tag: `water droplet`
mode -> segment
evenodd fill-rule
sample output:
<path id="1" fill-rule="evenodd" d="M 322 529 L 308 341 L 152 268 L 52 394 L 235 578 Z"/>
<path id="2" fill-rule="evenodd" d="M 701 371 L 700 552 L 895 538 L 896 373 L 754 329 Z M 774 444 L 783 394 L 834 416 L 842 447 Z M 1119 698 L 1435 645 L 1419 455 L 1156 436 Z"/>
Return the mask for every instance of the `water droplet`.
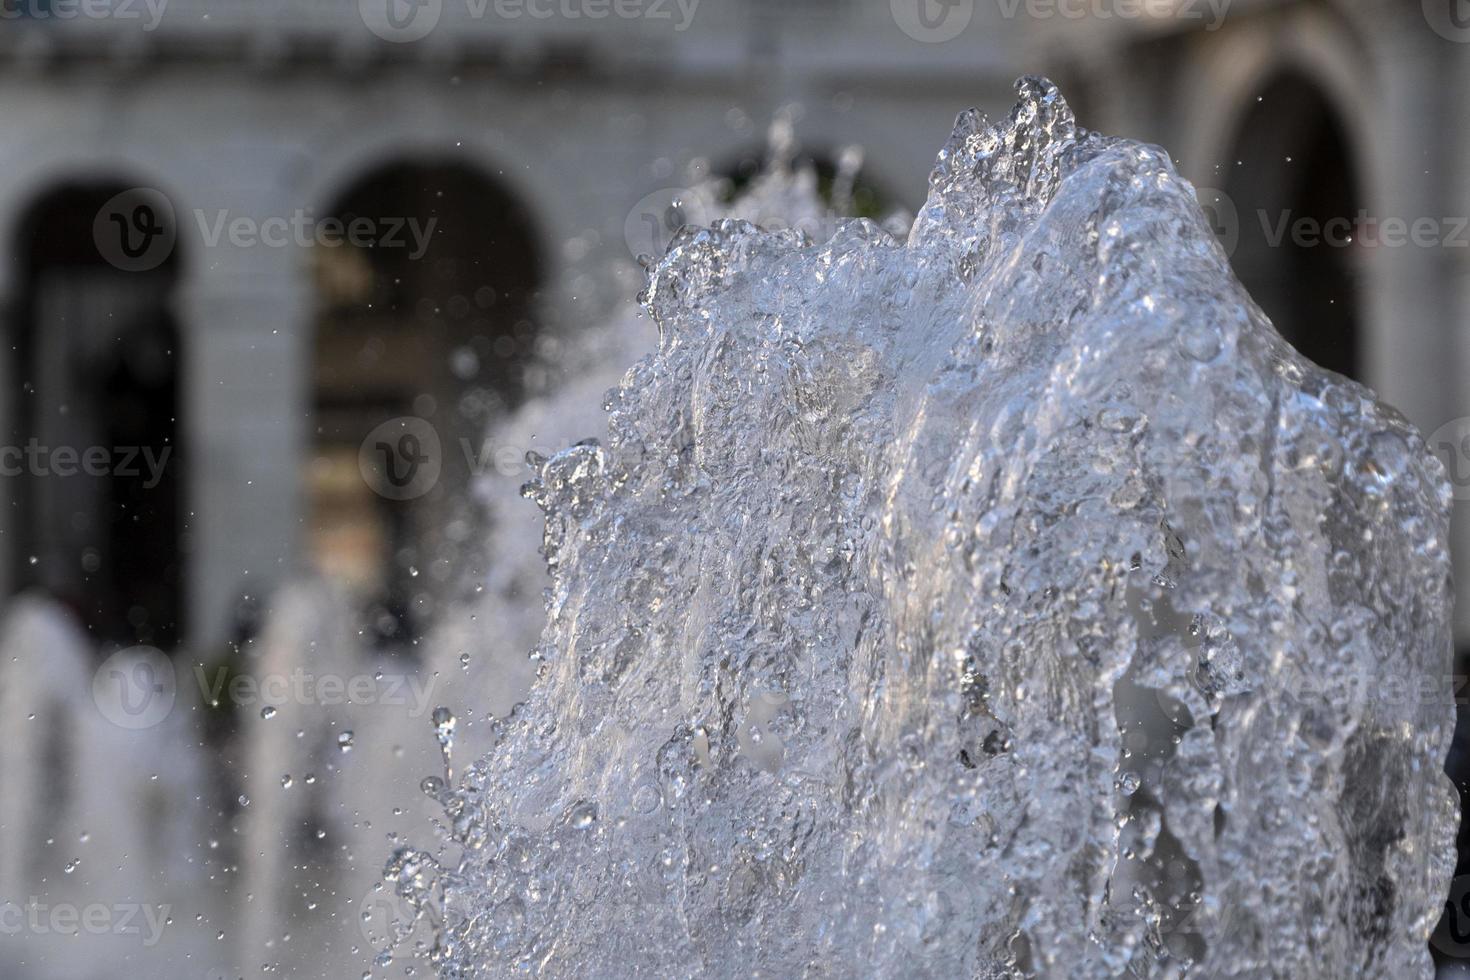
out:
<path id="1" fill-rule="evenodd" d="M 591 827 L 597 821 L 598 811 L 596 804 L 590 801 L 581 801 L 573 805 L 568 816 L 568 824 L 575 829 L 584 830 Z"/>
<path id="2" fill-rule="evenodd" d="M 1179 337 L 1180 348 L 1186 356 L 1195 361 L 1209 362 L 1219 355 L 1222 349 L 1221 336 L 1216 328 L 1206 323 L 1195 322 L 1186 325 L 1180 330 Z"/>
<path id="3" fill-rule="evenodd" d="M 632 798 L 632 807 L 635 812 L 642 814 L 653 813 L 661 804 L 661 795 L 656 787 L 651 784 L 644 784 L 635 791 Z"/>

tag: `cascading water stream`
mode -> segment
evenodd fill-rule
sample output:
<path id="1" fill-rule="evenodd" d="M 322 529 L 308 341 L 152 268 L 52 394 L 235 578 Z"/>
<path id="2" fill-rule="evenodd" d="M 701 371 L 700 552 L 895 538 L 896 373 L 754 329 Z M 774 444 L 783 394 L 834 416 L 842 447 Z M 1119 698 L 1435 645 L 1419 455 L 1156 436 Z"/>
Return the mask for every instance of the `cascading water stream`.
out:
<path id="1" fill-rule="evenodd" d="M 607 439 L 576 445 L 541 463 L 528 492 L 546 513 L 545 551 L 553 581 L 532 691 L 479 761 L 451 760 L 454 719 L 436 719 L 453 778 L 429 787 L 445 804 L 450 841 L 438 854 L 403 848 L 389 863 L 386 883 L 436 927 L 433 962 L 442 977 L 556 976 L 1317 977 L 1430 975 L 1427 941 L 1453 866 L 1454 799 L 1441 767 L 1454 717 L 1448 696 L 1388 696 L 1399 680 L 1446 677 L 1450 644 L 1445 474 L 1411 426 L 1361 386 L 1316 368 L 1284 343 L 1234 278 L 1193 196 L 1161 149 L 1084 132 L 1050 83 L 1026 78 L 1007 122 L 961 115 L 907 242 L 857 219 L 820 244 L 733 220 L 682 233 L 650 272 L 645 302 L 660 331 L 658 351 L 632 369 L 612 396 Z"/>

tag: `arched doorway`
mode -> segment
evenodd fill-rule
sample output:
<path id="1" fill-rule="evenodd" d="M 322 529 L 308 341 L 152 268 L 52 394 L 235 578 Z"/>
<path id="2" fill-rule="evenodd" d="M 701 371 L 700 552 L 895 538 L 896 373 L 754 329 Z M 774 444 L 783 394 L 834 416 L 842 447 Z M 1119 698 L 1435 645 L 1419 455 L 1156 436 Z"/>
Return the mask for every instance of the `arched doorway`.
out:
<path id="1" fill-rule="evenodd" d="M 349 233 L 344 243 L 312 250 L 318 295 L 313 376 L 314 448 L 308 473 L 309 549 L 313 565 L 344 585 L 369 609 L 368 624 L 391 647 L 413 639 L 451 588 L 476 531 L 469 490 L 488 422 L 523 398 L 526 369 L 538 331 L 532 316 L 542 269 L 529 214 L 511 194 L 475 169 L 453 160 L 414 160 L 383 165 L 355 181 L 327 212 Z"/>
<path id="2" fill-rule="evenodd" d="M 1322 366 L 1355 379 L 1362 376 L 1357 277 L 1361 250 L 1358 223 L 1362 199 L 1358 169 L 1341 119 L 1322 91 L 1308 78 L 1294 71 L 1277 74 L 1253 97 L 1235 135 L 1225 188 L 1239 220 L 1239 238 L 1232 260 L 1237 275 L 1282 334 L 1305 356 Z"/>
<path id="3" fill-rule="evenodd" d="M 180 353 L 169 297 L 180 273 L 173 210 L 159 192 L 99 181 L 60 185 L 33 203 L 19 226 L 14 249 L 20 264 L 19 290 L 11 316 L 5 408 L 7 440 L 0 466 L 8 490 L 11 581 L 15 589 L 42 588 L 73 608 L 91 634 L 108 643 L 172 648 L 183 633 L 184 610 L 181 598 L 187 544 L 184 532 L 182 462 L 179 458 Z"/>

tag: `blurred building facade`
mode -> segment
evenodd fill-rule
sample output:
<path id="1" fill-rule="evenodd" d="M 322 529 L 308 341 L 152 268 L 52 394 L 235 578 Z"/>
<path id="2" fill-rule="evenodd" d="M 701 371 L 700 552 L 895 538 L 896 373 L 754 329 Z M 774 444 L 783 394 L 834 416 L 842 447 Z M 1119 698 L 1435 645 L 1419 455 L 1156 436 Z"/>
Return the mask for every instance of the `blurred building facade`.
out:
<path id="1" fill-rule="evenodd" d="M 912 208 L 921 201 L 931 160 L 960 105 L 1006 105 L 1010 70 L 995 43 L 937 48 L 904 35 L 886 8 L 819 2 L 695 4 L 690 16 L 669 0 L 631 4 L 640 17 L 496 16 L 501 4 L 405 5 L 404 17 L 428 16 L 434 28 L 421 38 L 375 21 L 368 2 L 257 4 L 171 0 L 153 26 L 143 5 L 107 3 L 118 17 L 56 17 L 61 0 L 39 0 L 0 34 L 0 82 L 9 96 L 0 145 L 0 296 L 6 297 L 5 430 L 15 446 L 172 446 L 166 478 L 143 493 L 131 476 L 91 481 L 62 500 L 48 477 L 4 482 L 3 592 L 36 583 L 75 602 L 100 636 L 122 642 L 211 644 L 229 636 L 241 596 L 260 596 L 312 560 L 361 581 L 419 571 L 424 582 L 447 575 L 433 536 L 458 533 L 449 479 L 409 507 L 386 506 L 358 474 L 359 449 L 375 425 L 396 416 L 423 417 L 436 426 L 446 467 L 464 469 L 459 444 L 537 381 L 537 346 L 575 341 L 576 329 L 639 289 L 630 245 L 642 223 L 664 224 L 670 197 L 696 156 L 721 164 L 760 149 L 766 124 L 783 104 L 802 104 L 801 140 L 825 153 L 849 142 L 869 147 L 869 174 Z M 299 247 L 335 218 L 367 218 L 366 247 Z"/>
<path id="2" fill-rule="evenodd" d="M 486 579 L 473 487 L 488 466 L 504 491 L 526 447 L 485 446 L 479 439 L 530 394 L 553 391 L 584 330 L 625 309 L 642 284 L 635 253 L 657 251 L 680 221 L 702 217 L 688 188 L 716 170 L 740 180 L 765 153 L 770 121 L 792 115 L 801 144 L 829 170 L 850 143 L 866 148 L 864 180 L 897 206 L 918 207 L 934 157 L 961 107 L 1008 108 L 1012 70 L 997 32 L 976 30 L 975 43 L 935 45 L 904 31 L 887 7 L 829 2 L 622 3 L 635 16 L 591 16 L 598 3 L 524 5 L 338 0 L 268 3 L 110 0 L 85 9 L 66 0 L 0 0 L 0 85 L 9 96 L 0 124 L 0 392 L 0 590 L 44 593 L 5 609 L 0 689 L 8 704 L 2 778 L 14 789 L 0 818 L 0 914 L 22 905 L 141 903 L 168 924 L 156 946 L 129 935 L 67 937 L 31 928 L 0 952 L 0 973 L 37 980 L 133 975 L 217 980 L 269 968 L 285 976 L 358 976 L 410 913 L 373 885 L 397 842 L 431 843 L 443 809 L 413 788 L 438 770 L 426 710 L 452 703 L 472 757 L 475 713 L 504 699 L 481 674 L 508 627 L 442 615 L 464 577 Z M 259 685 L 302 677 L 369 689 L 364 704 L 265 700 Z M 381 598 L 365 626 L 343 607 L 341 592 Z M 170 671 L 150 647 L 173 655 L 167 712 L 152 692 Z M 397 654 L 432 626 L 440 631 L 415 657 Z M 335 580 L 332 589 L 290 584 L 314 572 Z M 237 678 L 258 685 L 245 699 L 230 693 Z"/>
<path id="3" fill-rule="evenodd" d="M 1040 70 L 1059 82 L 1085 126 L 1166 145 L 1197 188 L 1242 278 L 1285 335 L 1313 359 L 1365 381 L 1447 448 L 1457 491 L 1470 490 L 1470 446 L 1455 421 L 1469 415 L 1467 233 L 1456 217 L 1470 212 L 1470 132 L 1458 94 L 1470 79 L 1470 23 L 1454 20 L 1455 6 L 1372 0 L 1245 0 L 1157 3 L 1002 0 L 729 0 L 628 2 L 621 17 L 594 0 L 535 5 L 455 0 L 99 1 L 85 14 L 67 0 L 0 0 L 0 173 L 0 431 L 11 454 L 0 458 L 0 595 L 38 586 L 68 604 L 100 651 L 136 643 L 204 651 L 238 635 L 244 600 L 262 600 L 309 568 L 379 598 L 386 635 L 433 622 L 478 534 L 468 498 L 476 467 L 488 464 L 478 437 L 529 394 L 556 387 L 558 354 L 639 289 L 634 253 L 655 249 L 677 223 L 691 172 L 729 170 L 762 151 L 768 121 L 795 104 L 800 142 L 827 161 L 851 143 L 864 147 L 864 178 L 899 205 L 918 207 L 935 154 L 960 108 L 1005 112 L 1014 75 Z M 260 804 L 284 751 L 238 750 L 255 799 L 235 868 L 252 889 L 290 888 L 290 874 L 260 857 L 282 833 Z M 369 879 L 393 802 L 360 790 L 332 834 L 353 834 Z M 260 944 L 289 926 L 260 908 L 212 961 L 257 970 Z M 318 656 L 302 611 L 262 642 L 280 671 Z M 1342 242 L 1296 241 L 1296 220 L 1349 222 Z M 1458 508 L 1454 528 L 1461 597 L 1467 598 L 1470 524 Z M 1422 243 L 1388 244 L 1387 222 L 1435 221 Z M 396 721 L 366 741 L 376 759 L 407 738 Z M 410 464 L 432 454 L 441 477 L 424 489 Z M 427 657 L 425 668 L 451 669 L 458 650 Z M 350 920 L 331 957 L 363 938 Z M 1470 640 L 1470 601 L 1457 611 L 1461 643 Z M 396 768 L 421 774 L 429 763 L 415 755 Z M 208 907 L 227 919 L 239 896 Z M 215 888 L 202 856 L 199 888 Z"/>
<path id="4" fill-rule="evenodd" d="M 28 480 L 44 461 L 3 482 L 0 593 L 37 583 L 75 601 L 105 639 L 213 643 L 228 636 L 241 595 L 265 596 L 300 563 L 320 564 L 386 594 L 406 567 L 441 580 L 458 524 L 451 478 L 413 507 L 386 508 L 357 473 L 362 441 L 386 418 L 420 416 L 435 424 L 447 468 L 466 470 L 462 442 L 548 377 L 537 358 L 638 289 L 631 262 L 641 223 L 661 224 L 694 159 L 720 166 L 759 149 L 766 123 L 784 104 L 804 107 L 798 136 L 821 154 L 861 144 L 868 178 L 909 208 L 922 201 L 928 167 L 959 106 L 1004 110 L 1014 74 L 1042 70 L 1059 80 L 1086 126 L 1167 145 L 1216 221 L 1242 277 L 1284 333 L 1317 362 L 1365 380 L 1429 434 L 1464 414 L 1470 398 L 1460 381 L 1467 250 L 1455 215 L 1470 209 L 1457 83 L 1470 64 L 1453 14 L 1385 0 L 951 3 L 692 3 L 628 0 L 632 16 L 588 16 L 598 5 L 374 0 L 250 5 L 208 0 L 99 0 L 89 17 L 65 0 L 7 0 L 0 69 L 7 93 L 0 193 L 0 286 L 8 335 L 1 426 L 14 446 L 172 449 L 151 487 L 141 451 L 130 475 L 100 480 Z M 1434 220 L 1430 246 L 1384 246 L 1363 227 Z M 1343 244 L 1294 245 L 1299 220 L 1351 222 Z M 368 221 L 362 247 L 299 247 L 355 217 Z M 152 200 L 158 225 L 128 223 Z M 130 234 L 142 256 L 117 255 Z M 428 608 L 392 613 L 430 619 Z"/>

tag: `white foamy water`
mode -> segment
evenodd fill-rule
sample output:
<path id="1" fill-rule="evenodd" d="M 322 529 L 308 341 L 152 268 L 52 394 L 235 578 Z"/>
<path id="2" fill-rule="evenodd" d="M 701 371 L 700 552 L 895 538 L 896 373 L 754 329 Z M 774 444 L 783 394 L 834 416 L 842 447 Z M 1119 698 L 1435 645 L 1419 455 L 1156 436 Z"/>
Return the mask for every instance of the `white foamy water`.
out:
<path id="1" fill-rule="evenodd" d="M 575 446 L 544 462 L 530 492 L 544 509 L 552 584 L 533 688 L 484 757 L 427 788 L 445 803 L 448 843 L 435 851 L 399 850 L 387 877 L 436 930 L 433 960 L 441 976 L 796 977 L 1429 976 L 1427 943 L 1453 866 L 1454 803 L 1441 765 L 1450 737 L 1447 490 L 1441 469 L 1410 425 L 1361 386 L 1313 367 L 1283 342 L 1233 277 L 1187 185 L 1160 149 L 1083 132 L 1049 83 L 1026 79 L 1009 121 L 961 115 L 907 242 L 856 220 L 822 244 L 733 220 L 681 234 L 650 274 L 646 302 L 660 333 L 658 349 L 623 378 L 601 443 Z M 437 732 L 451 746 L 455 722 L 442 716 Z"/>

